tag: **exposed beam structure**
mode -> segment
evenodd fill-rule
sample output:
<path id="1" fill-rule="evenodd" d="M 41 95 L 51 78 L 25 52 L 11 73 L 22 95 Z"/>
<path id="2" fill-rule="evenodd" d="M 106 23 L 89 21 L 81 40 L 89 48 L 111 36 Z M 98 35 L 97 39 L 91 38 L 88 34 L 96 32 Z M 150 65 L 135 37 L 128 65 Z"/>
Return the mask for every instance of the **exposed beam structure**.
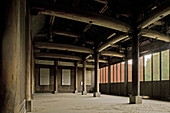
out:
<path id="1" fill-rule="evenodd" d="M 168 42 L 170 42 L 170 36 L 164 34 L 157 31 L 145 29 L 142 29 L 141 31 L 141 35 L 147 37 L 152 38 L 163 41 Z"/>
<path id="2" fill-rule="evenodd" d="M 77 46 L 65 44 L 62 44 L 50 43 L 36 42 L 34 45 L 35 48 L 40 48 L 53 49 L 67 51 L 71 51 L 75 52 L 86 53 L 93 54 L 93 50 L 88 48 Z"/>
<path id="3" fill-rule="evenodd" d="M 108 62 L 107 60 L 99 59 L 99 62 L 105 63 L 109 63 Z M 87 59 L 87 62 L 95 62 L 95 60 L 93 59 Z"/>
<path id="4" fill-rule="evenodd" d="M 62 31 L 56 30 L 52 32 L 54 33 L 52 34 L 65 36 L 76 38 L 79 38 L 81 36 L 67 31 Z"/>
<path id="5" fill-rule="evenodd" d="M 125 23 L 113 18 L 111 18 L 101 15 L 98 14 L 85 11 L 79 9 L 79 10 L 72 8 L 68 8 L 67 6 L 67 9 L 60 6 L 52 5 L 54 6 L 44 6 L 40 5 L 42 6 L 34 6 L 31 8 L 39 11 L 39 14 L 41 14 L 53 16 L 64 18 L 68 19 L 82 22 L 87 23 L 92 23 L 92 24 L 113 29 L 124 32 L 128 32 L 130 29 L 131 28 L 129 24 Z"/>
<path id="6" fill-rule="evenodd" d="M 125 54 L 123 54 L 111 51 L 103 51 L 102 50 L 101 55 L 107 56 L 111 56 L 123 58 L 125 57 Z"/>
<path id="7" fill-rule="evenodd" d="M 145 21 L 138 26 L 138 28 L 145 28 L 157 21 L 166 16 L 170 14 L 170 6 L 168 7 L 167 7 L 164 9 L 160 10 L 157 12 L 156 12 L 153 14 Z"/>
<path id="8" fill-rule="evenodd" d="M 59 54 L 43 53 L 35 53 L 35 57 L 38 58 L 50 58 L 63 59 L 72 60 L 81 61 L 82 59 L 80 57 L 76 56 L 69 55 Z"/>
<path id="9" fill-rule="evenodd" d="M 107 4 L 108 3 L 107 0 L 93 0 L 100 3 Z"/>
<path id="10" fill-rule="evenodd" d="M 126 34 L 124 34 L 117 37 L 118 38 L 113 38 L 109 40 L 104 43 L 99 47 L 98 47 L 97 51 L 100 52 L 107 48 L 107 47 L 111 46 L 116 43 L 119 42 L 119 41 L 124 39 L 128 37 L 128 35 Z"/>

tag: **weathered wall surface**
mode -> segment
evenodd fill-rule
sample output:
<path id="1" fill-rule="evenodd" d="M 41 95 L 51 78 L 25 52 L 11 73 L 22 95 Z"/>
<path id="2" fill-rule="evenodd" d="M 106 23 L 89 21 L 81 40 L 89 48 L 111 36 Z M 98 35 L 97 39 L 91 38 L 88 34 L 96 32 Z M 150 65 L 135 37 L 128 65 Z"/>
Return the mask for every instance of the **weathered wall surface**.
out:
<path id="1" fill-rule="evenodd" d="M 156 81 L 150 82 L 146 81 L 148 82 L 141 82 L 140 85 L 140 95 L 143 96 L 149 96 L 151 98 L 161 99 L 168 100 L 169 94 L 169 81 Z M 100 92 L 104 94 L 122 95 L 126 96 L 131 94 L 132 90 L 132 83 L 128 83 L 126 87 L 124 83 L 111 83 L 110 86 L 110 90 L 109 90 L 108 85 L 109 84 L 104 83 L 106 84 L 100 84 Z M 126 93 L 126 89 L 127 87 L 127 91 Z M 109 91 L 108 93 L 108 89 Z"/>
<path id="2" fill-rule="evenodd" d="M 52 66 L 38 65 L 36 65 L 35 70 L 35 92 L 48 92 L 52 93 L 54 90 L 54 68 L 53 64 Z M 66 67 L 60 66 L 59 65 L 57 74 L 58 84 L 58 92 L 61 93 L 73 93 L 74 91 L 74 67 Z M 50 68 L 51 72 L 50 77 L 50 85 L 48 86 L 44 86 L 40 85 L 40 80 L 39 76 L 40 76 L 39 72 L 40 68 L 43 68 L 41 67 Z M 71 85 L 62 85 L 62 69 L 70 69 L 71 71 Z M 82 87 L 81 84 L 83 72 L 82 68 L 78 68 L 78 91 L 80 92 L 82 91 Z M 86 70 L 90 70 L 92 71 L 91 80 L 91 85 L 87 85 L 87 90 L 88 92 L 92 92 L 94 87 L 94 73 L 93 69 L 88 69 Z"/>
<path id="3" fill-rule="evenodd" d="M 1 31 L 0 38 L 1 36 L 0 49 L 0 54 L 1 58 L 0 61 L 1 65 L 0 84 L 0 90 L 1 88 L 0 95 L 0 112 L 3 113 L 19 113 L 20 111 L 20 103 L 22 103 L 25 98 L 25 19 L 26 1 L 24 0 L 4 0 L 6 1 L 1 1 L 0 5 L 1 9 Z"/>

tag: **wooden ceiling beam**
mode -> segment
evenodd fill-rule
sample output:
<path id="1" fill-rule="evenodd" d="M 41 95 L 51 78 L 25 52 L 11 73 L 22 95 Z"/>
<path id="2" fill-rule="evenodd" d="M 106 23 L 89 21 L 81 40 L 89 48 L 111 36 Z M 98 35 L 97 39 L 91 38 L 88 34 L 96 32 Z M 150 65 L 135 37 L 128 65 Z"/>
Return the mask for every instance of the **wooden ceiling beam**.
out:
<path id="1" fill-rule="evenodd" d="M 125 57 L 125 54 L 115 52 L 111 51 L 103 51 L 102 50 L 101 55 L 106 56 L 111 56 L 123 58 Z"/>
<path id="2" fill-rule="evenodd" d="M 35 57 L 38 58 L 50 58 L 63 59 L 72 60 L 81 61 L 82 59 L 80 57 L 76 56 L 69 55 L 59 54 L 45 53 L 35 53 Z"/>
<path id="3" fill-rule="evenodd" d="M 100 52 L 107 48 L 107 47 L 111 46 L 116 43 L 128 37 L 128 35 L 126 34 L 122 34 L 124 35 L 121 35 L 116 38 L 112 38 L 104 43 L 99 47 L 98 47 L 97 51 Z"/>
<path id="4" fill-rule="evenodd" d="M 54 33 L 52 34 L 65 36 L 76 38 L 79 38 L 81 36 L 67 31 L 62 31 L 56 30 L 52 32 Z"/>
<path id="5" fill-rule="evenodd" d="M 140 34 L 145 37 L 153 38 L 159 40 L 167 42 L 170 42 L 170 36 L 164 34 L 154 30 L 142 29 Z"/>
<path id="6" fill-rule="evenodd" d="M 53 49 L 67 51 L 71 51 L 75 52 L 86 53 L 93 54 L 93 50 L 92 49 L 79 46 L 77 46 L 66 44 L 62 44 L 50 43 L 36 42 L 34 45 L 35 48 L 40 48 Z"/>
<path id="7" fill-rule="evenodd" d="M 33 10 L 37 10 L 39 14 L 50 15 L 50 16 L 54 16 L 62 18 L 66 18 L 67 19 L 78 21 L 86 23 L 90 23 L 96 25 L 108 28 L 113 29 L 124 32 L 128 32 L 130 30 L 131 26 L 128 24 L 119 20 L 113 18 L 107 17 L 106 16 L 94 13 L 76 9 L 67 7 L 68 8 L 64 8 L 64 6 L 60 7 L 62 6 L 55 6 L 57 5 L 50 6 L 41 5 L 37 6 L 33 6 L 32 8 Z"/>
<path id="8" fill-rule="evenodd" d="M 99 62 L 105 63 L 109 63 L 108 62 L 107 60 L 99 59 Z M 95 62 L 95 60 L 93 59 L 87 59 L 87 62 Z"/>
<path id="9" fill-rule="evenodd" d="M 170 6 L 168 7 L 167 7 L 152 14 L 151 15 L 149 18 L 139 25 L 138 24 L 138 28 L 145 28 L 157 21 L 170 14 Z"/>

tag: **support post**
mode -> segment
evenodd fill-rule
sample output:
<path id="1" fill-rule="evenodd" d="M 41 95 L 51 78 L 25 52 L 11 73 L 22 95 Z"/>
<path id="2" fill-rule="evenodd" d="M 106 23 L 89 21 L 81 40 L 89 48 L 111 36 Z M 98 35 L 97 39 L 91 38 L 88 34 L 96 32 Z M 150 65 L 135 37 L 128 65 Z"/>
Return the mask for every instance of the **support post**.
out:
<path id="1" fill-rule="evenodd" d="M 22 25 L 21 26 L 21 21 L 25 21 L 25 19 L 22 19 L 21 10 L 21 0 L 7 0 L 5 1 L 1 1 L 0 5 L 1 9 L 1 22 L 0 27 L 1 25 L 0 36 L 0 85 L 0 113 L 19 113 L 20 111 L 21 96 L 20 87 L 22 82 L 21 82 L 20 78 L 25 75 L 21 72 L 23 72 L 24 68 L 21 68 L 22 64 L 23 64 L 22 59 L 24 59 L 24 52 L 22 55 L 22 49 L 20 48 L 24 48 L 22 41 L 25 39 L 22 34 L 22 30 L 20 29 L 24 29 Z M 23 3 L 23 7 L 25 7 Z"/>
<path id="2" fill-rule="evenodd" d="M 84 60 L 83 63 L 83 88 L 82 95 L 87 95 L 86 86 L 86 60 Z"/>
<path id="3" fill-rule="evenodd" d="M 141 104 L 142 102 L 142 97 L 140 95 L 140 89 L 139 74 L 139 40 L 138 33 L 139 33 L 137 29 L 136 17 L 135 14 L 132 20 L 132 27 L 133 25 L 132 32 L 132 61 L 133 59 L 132 64 L 132 95 L 130 95 L 130 103 L 133 104 Z"/>
<path id="4" fill-rule="evenodd" d="M 57 94 L 58 92 L 58 81 L 57 77 L 58 67 L 58 62 L 59 61 L 55 60 L 55 68 L 54 81 L 54 89 L 53 94 Z"/>
<path id="5" fill-rule="evenodd" d="M 93 54 L 95 55 L 95 77 L 94 81 L 95 79 L 94 92 L 93 97 L 100 97 L 99 86 L 99 54 L 97 53 Z"/>
<path id="6" fill-rule="evenodd" d="M 27 27 L 26 25 L 27 29 L 26 42 L 26 106 L 27 112 L 31 112 L 33 108 L 33 102 L 31 100 L 31 83 L 30 85 L 31 81 L 31 55 L 32 57 L 31 52 L 31 31 L 30 33 L 31 29 L 31 27 L 30 23 L 31 25 L 31 20 L 30 15 L 29 8 L 27 8 L 27 19 L 26 17 L 27 21 L 27 25 L 26 23 Z"/>
<path id="7" fill-rule="evenodd" d="M 32 64 L 31 69 L 31 98 L 34 99 L 34 54 L 33 45 L 32 47 L 32 56 L 31 61 L 32 59 L 32 63 L 31 66 Z"/>
<path id="8" fill-rule="evenodd" d="M 76 61 L 74 68 L 74 93 L 78 93 L 78 75 L 77 70 L 78 66 L 76 65 L 78 65 Z"/>
<path id="9" fill-rule="evenodd" d="M 111 83 L 110 85 L 111 81 L 111 67 L 109 61 L 108 62 L 108 91 L 109 89 L 108 94 L 110 94 L 111 89 L 111 85 L 110 87 Z"/>

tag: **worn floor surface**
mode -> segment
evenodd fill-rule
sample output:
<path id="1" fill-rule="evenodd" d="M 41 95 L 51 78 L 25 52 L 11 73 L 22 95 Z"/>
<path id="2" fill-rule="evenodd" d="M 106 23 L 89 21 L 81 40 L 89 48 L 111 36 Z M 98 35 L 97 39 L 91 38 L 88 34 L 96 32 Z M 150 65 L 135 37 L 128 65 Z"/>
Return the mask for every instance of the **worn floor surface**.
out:
<path id="1" fill-rule="evenodd" d="M 92 94 L 89 94 L 85 96 L 80 94 L 63 93 L 55 94 L 41 93 L 43 94 L 35 94 L 35 99 L 33 100 L 34 108 L 33 112 L 29 112 L 32 113 L 162 113 L 170 113 L 170 102 L 159 101 L 153 100 L 149 100 L 143 99 L 143 104 L 137 104 L 139 105 L 132 104 L 128 104 L 129 99 L 128 98 L 128 97 L 113 96 L 109 95 L 101 95 L 101 97 L 92 97 Z"/>

